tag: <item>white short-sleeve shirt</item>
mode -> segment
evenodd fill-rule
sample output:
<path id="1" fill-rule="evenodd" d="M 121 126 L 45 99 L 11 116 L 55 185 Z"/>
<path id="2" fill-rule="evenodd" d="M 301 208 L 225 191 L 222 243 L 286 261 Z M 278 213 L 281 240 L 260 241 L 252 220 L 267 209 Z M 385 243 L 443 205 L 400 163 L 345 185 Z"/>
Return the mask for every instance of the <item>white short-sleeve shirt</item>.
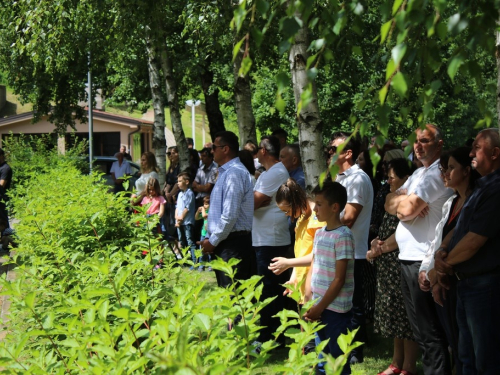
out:
<path id="1" fill-rule="evenodd" d="M 252 231 L 252 246 L 281 246 L 290 245 L 291 241 L 288 226 L 288 220 L 286 215 L 280 210 L 276 204 L 275 196 L 280 186 L 286 182 L 289 177 L 288 171 L 281 162 L 279 162 L 260 175 L 255 185 L 254 190 L 270 197 L 271 201 L 269 205 L 261 207 L 254 211 Z"/>
<path id="2" fill-rule="evenodd" d="M 354 236 L 355 244 L 355 259 L 366 259 L 366 255 L 368 248 L 368 241 L 369 229 L 374 197 L 373 187 L 369 177 L 358 165 L 354 165 L 344 172 L 337 175 L 336 181 L 343 185 L 347 191 L 347 203 L 359 204 L 363 207 L 351 230 Z M 340 214 L 342 219 L 346 211 L 345 210 Z"/>
<path id="3" fill-rule="evenodd" d="M 442 217 L 442 209 L 444 204 L 453 194 L 453 190 L 445 187 L 438 168 L 439 160 L 437 160 L 427 168 L 423 167 L 416 170 L 408 179 L 399 190 L 406 189 L 408 195 L 414 194 L 427 203 L 429 207 L 429 211 L 427 215 L 422 218 L 418 216 L 411 220 L 407 221 L 400 221 L 396 231 L 396 240 L 400 251 L 399 260 L 416 261 L 422 261 L 424 258 L 435 236 L 436 228 Z"/>

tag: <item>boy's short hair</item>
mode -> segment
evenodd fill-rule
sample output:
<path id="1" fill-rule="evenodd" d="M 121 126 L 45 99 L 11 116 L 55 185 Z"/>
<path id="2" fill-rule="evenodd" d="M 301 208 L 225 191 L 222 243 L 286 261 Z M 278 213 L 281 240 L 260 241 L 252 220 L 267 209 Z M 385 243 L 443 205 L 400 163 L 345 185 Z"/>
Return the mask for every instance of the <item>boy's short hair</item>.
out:
<path id="1" fill-rule="evenodd" d="M 178 174 L 177 178 L 181 178 L 185 180 L 186 181 L 190 182 L 191 181 L 191 177 L 189 173 L 187 172 L 182 172 Z"/>
<path id="2" fill-rule="evenodd" d="M 209 204 L 210 202 L 210 197 L 209 195 L 204 197 L 203 198 L 203 203 L 205 204 Z"/>
<path id="3" fill-rule="evenodd" d="M 345 208 L 347 201 L 347 192 L 344 186 L 337 182 L 325 179 L 322 186 L 316 186 L 312 192 L 312 194 L 317 195 L 322 195 L 327 201 L 329 205 L 333 205 L 335 203 L 339 204 L 340 212 Z"/>

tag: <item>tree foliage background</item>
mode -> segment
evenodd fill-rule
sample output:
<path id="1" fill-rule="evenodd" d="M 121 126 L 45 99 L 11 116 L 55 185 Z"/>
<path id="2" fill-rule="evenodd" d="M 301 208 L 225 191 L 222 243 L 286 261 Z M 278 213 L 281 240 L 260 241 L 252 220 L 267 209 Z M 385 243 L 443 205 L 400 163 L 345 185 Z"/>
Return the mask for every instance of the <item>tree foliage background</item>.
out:
<path id="1" fill-rule="evenodd" d="M 258 132 L 263 134 L 280 127 L 288 131 L 290 143 L 300 139 L 296 116 L 311 103 L 314 86 L 324 142 L 337 130 L 356 131 L 367 136 L 378 135 L 379 145 L 385 137 L 399 142 L 411 135 L 413 129 L 428 122 L 434 122 L 444 130 L 446 147 L 461 145 L 478 131 L 473 128 L 497 125 L 496 102 L 495 35 L 500 1 L 430 0 L 315 1 L 297 0 L 187 1 L 183 3 L 156 2 L 159 11 L 150 14 L 147 7 L 135 2 L 96 0 L 16 1 L 0 0 L 0 68 L 9 84 L 23 101 L 32 103 L 37 115 L 50 114 L 58 131 L 65 131 L 65 125 L 74 123 L 75 118 L 86 118 L 77 102 L 86 99 L 85 87 L 89 52 L 97 87 L 102 88 L 109 103 L 122 103 L 145 110 L 151 103 L 151 84 L 145 47 L 148 27 L 159 35 L 159 46 L 167 46 L 179 104 L 192 97 L 207 101 L 211 130 L 235 129 L 236 118 L 234 102 L 238 76 L 247 77 L 251 90 L 251 109 Z M 308 84 L 301 88 L 300 101 L 295 103 L 288 54 L 299 32 L 305 28 L 309 41 L 306 59 Z M 164 105 L 168 105 L 169 89 L 161 82 Z M 233 58 L 242 53 L 241 66 L 234 66 Z M 160 71 L 160 78 L 165 82 L 167 73 Z M 183 132 L 177 141 L 184 143 Z M 310 182 L 318 176 L 309 176 Z"/>

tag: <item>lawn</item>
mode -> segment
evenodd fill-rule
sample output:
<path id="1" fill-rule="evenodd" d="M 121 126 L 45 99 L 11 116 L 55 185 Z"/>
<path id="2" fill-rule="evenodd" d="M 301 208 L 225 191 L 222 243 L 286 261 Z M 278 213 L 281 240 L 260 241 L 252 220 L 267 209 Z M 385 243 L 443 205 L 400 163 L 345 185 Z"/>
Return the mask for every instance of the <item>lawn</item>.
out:
<path id="1" fill-rule="evenodd" d="M 368 331 L 368 341 L 365 345 L 364 353 L 365 357 L 363 364 L 352 365 L 352 375 L 371 375 L 376 374 L 386 369 L 391 362 L 392 358 L 392 339 L 383 339 L 380 335 L 373 333 L 373 323 L 367 325 Z M 272 354 L 268 362 L 268 365 L 261 374 L 272 375 L 278 374 L 274 369 L 284 361 L 288 355 L 288 349 L 276 349 Z M 206 282 L 206 290 L 216 287 L 215 275 L 211 272 L 199 272 L 200 281 Z M 417 362 L 417 373 L 423 373 L 421 362 Z"/>

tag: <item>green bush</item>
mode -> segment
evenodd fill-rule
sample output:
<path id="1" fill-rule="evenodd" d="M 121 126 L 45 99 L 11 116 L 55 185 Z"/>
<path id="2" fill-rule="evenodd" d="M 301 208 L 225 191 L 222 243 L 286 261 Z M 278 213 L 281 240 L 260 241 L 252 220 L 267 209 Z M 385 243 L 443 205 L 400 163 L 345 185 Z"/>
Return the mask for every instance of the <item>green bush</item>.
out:
<path id="1" fill-rule="evenodd" d="M 54 163 L 42 173 L 26 172 L 30 182 L 19 183 L 11 196 L 19 222 L 16 227 L 20 245 L 10 263 L 15 264 L 16 280 L 12 282 L 2 280 L 2 292 L 11 299 L 6 339 L 0 344 L 0 365 L 5 373 L 61 374 L 65 373 L 126 374 L 255 374 L 261 372 L 274 344 L 268 341 L 259 355 L 253 354 L 251 343 L 257 338 L 259 312 L 269 301 L 260 301 L 262 287 L 257 276 L 229 289 L 207 289 L 196 273 L 190 273 L 176 263 L 163 244 L 151 233 L 157 222 L 140 212 L 132 215 L 127 211 L 128 197 L 109 194 L 96 176 L 82 175 L 69 158 L 67 163 Z M 319 324 L 303 322 L 299 312 L 283 311 L 280 315 L 283 324 L 277 334 L 284 334 L 291 339 L 289 358 L 278 371 L 289 374 L 309 374 L 317 361 L 317 353 L 302 355 L 301 349 L 318 329 Z M 233 265 L 215 261 L 212 266 L 234 277 Z M 335 362 L 329 357 L 329 374 L 348 358 L 343 356 Z M 227 330 L 228 321 L 240 314 L 243 318 L 231 331 Z M 351 348 L 352 335 L 340 339 L 347 354 Z"/>

